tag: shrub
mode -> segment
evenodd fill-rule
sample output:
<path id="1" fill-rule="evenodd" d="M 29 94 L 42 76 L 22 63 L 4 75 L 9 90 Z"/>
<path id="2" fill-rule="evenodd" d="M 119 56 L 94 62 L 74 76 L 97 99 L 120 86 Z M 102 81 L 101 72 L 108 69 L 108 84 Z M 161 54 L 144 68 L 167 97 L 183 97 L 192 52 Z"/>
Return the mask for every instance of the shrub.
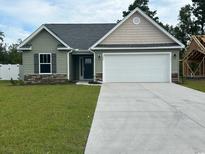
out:
<path id="1" fill-rule="evenodd" d="M 11 78 L 10 83 L 13 85 L 17 85 L 17 81 L 15 80 L 12 79 L 14 78 Z"/>
<path id="2" fill-rule="evenodd" d="M 23 80 L 19 80 L 19 85 L 24 85 L 25 84 Z"/>

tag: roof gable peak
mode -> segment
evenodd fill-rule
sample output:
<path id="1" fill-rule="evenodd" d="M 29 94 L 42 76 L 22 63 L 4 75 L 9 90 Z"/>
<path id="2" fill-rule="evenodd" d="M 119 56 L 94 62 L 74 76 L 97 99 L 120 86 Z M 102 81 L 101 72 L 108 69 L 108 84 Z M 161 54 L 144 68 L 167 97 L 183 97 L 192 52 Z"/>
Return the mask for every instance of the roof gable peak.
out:
<path id="1" fill-rule="evenodd" d="M 69 50 L 72 49 L 71 47 L 62 40 L 55 34 L 44 25 L 46 24 L 44 24 L 42 25 L 28 37 L 16 48 L 19 50 L 21 50 L 24 45 L 26 45 L 26 43 L 27 43 L 40 33 L 42 30 L 45 30 L 50 34 L 61 43 Z"/>
<path id="2" fill-rule="evenodd" d="M 112 29 L 105 35 L 99 40 L 94 44 L 91 47 L 91 49 L 93 49 L 109 36 L 111 34 L 121 25 L 127 20 L 135 13 L 138 13 L 146 19 L 153 25 L 157 28 L 163 33 L 176 43 L 178 44 L 180 48 L 184 48 L 185 46 L 178 40 L 173 36 L 157 23 L 147 15 L 139 8 L 138 7 L 136 8 L 125 17 Z"/>

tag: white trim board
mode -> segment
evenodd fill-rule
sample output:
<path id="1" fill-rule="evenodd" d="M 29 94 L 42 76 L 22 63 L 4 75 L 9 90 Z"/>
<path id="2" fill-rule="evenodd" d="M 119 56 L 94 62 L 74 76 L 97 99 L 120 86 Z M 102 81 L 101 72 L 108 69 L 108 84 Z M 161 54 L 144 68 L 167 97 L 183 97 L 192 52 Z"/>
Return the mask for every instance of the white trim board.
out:
<path id="1" fill-rule="evenodd" d="M 119 50 L 134 49 L 139 49 L 143 50 L 150 49 L 181 49 L 181 47 L 177 46 L 171 46 L 169 47 L 124 47 L 114 48 L 110 48 L 106 47 L 106 48 L 101 47 L 93 48 L 96 50 Z"/>
<path id="2" fill-rule="evenodd" d="M 156 27 L 171 39 L 178 44 L 179 44 L 179 47 L 177 48 L 184 48 L 185 46 L 178 40 L 163 28 L 157 23 L 147 15 L 141 10 L 138 8 L 135 9 L 121 21 L 113 28 L 99 40 L 94 44 L 91 47 L 91 49 L 95 49 L 96 46 L 104 40 L 113 32 L 121 25 L 129 18 L 135 13 L 137 12 L 149 21 Z"/>
<path id="3" fill-rule="evenodd" d="M 65 48 L 57 48 L 57 50 L 66 50 L 66 51 L 71 49 Z"/>
<path id="4" fill-rule="evenodd" d="M 71 50 L 72 48 L 68 45 L 56 35 L 44 25 L 41 25 L 39 28 L 28 37 L 16 48 L 19 50 L 21 50 L 21 47 L 25 45 L 27 43 L 32 39 L 44 29 L 45 30 L 49 33 L 56 39 L 60 42 L 66 47 L 67 47 L 67 50 Z"/>
<path id="5" fill-rule="evenodd" d="M 70 80 L 70 54 L 72 53 L 72 49 L 71 51 L 67 52 L 67 79 Z"/>
<path id="6" fill-rule="evenodd" d="M 32 50 L 32 47 L 26 48 L 21 48 L 23 47 L 17 49 L 20 50 L 24 50 L 27 51 L 25 50 L 30 51 Z"/>

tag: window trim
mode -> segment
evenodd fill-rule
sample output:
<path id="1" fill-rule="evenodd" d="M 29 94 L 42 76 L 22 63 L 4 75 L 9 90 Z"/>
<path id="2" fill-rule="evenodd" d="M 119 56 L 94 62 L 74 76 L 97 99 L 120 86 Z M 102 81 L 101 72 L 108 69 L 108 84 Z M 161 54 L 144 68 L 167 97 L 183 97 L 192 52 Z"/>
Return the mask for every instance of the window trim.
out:
<path id="1" fill-rule="evenodd" d="M 39 53 L 39 74 L 42 75 L 51 75 L 52 73 L 52 53 Z M 50 64 L 50 73 L 41 73 L 41 64 Z M 50 55 L 50 63 L 41 63 L 40 60 L 40 56 L 42 55 L 46 55 L 44 54 L 49 55 Z"/>

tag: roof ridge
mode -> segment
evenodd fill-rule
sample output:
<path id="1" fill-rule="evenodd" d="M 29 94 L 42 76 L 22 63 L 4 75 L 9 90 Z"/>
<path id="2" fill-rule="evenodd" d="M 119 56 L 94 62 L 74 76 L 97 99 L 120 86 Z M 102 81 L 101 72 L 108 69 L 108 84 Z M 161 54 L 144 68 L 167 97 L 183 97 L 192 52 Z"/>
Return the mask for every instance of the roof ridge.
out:
<path id="1" fill-rule="evenodd" d="M 118 24 L 116 23 L 46 23 L 43 25 L 105 25 L 114 24 Z"/>

